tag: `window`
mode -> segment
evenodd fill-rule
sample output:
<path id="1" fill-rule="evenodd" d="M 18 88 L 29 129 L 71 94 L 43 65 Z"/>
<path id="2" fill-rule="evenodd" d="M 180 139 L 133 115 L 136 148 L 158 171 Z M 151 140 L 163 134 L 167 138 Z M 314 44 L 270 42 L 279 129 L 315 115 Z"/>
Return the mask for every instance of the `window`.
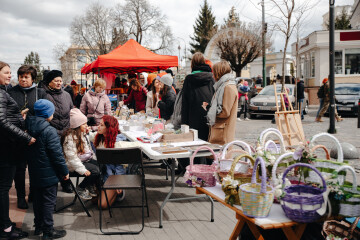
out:
<path id="1" fill-rule="evenodd" d="M 345 74 L 360 74 L 360 48 L 357 48 L 353 49 L 346 49 L 345 52 Z"/>
<path id="2" fill-rule="evenodd" d="M 81 68 L 85 65 L 86 61 L 86 57 L 84 56 L 78 56 L 77 59 L 77 70 L 81 70 Z"/>
<path id="3" fill-rule="evenodd" d="M 343 58 L 342 55 L 342 51 L 335 51 L 335 74 L 343 74 L 342 59 Z"/>
<path id="4" fill-rule="evenodd" d="M 315 77 L 315 53 L 313 52 L 311 52 L 310 57 L 311 58 L 310 61 L 311 61 L 310 65 L 311 69 L 310 74 L 311 72 L 311 77 Z"/>
<path id="5" fill-rule="evenodd" d="M 86 51 L 82 49 L 78 49 L 77 51 L 77 55 L 86 55 Z"/>

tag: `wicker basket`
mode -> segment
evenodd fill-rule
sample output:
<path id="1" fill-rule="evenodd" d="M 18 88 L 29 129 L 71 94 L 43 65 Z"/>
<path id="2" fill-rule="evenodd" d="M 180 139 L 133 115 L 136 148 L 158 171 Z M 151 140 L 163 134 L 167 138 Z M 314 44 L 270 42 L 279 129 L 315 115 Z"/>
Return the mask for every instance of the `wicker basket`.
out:
<path id="1" fill-rule="evenodd" d="M 225 195 L 225 201 L 229 204 L 234 205 L 232 204 L 240 205 L 240 201 L 238 191 L 239 191 L 239 187 L 241 184 L 250 183 L 251 181 L 253 169 L 250 165 L 247 172 L 245 173 L 240 173 L 235 171 L 235 167 L 236 167 L 239 160 L 243 158 L 245 158 L 249 159 L 252 164 L 253 167 L 254 165 L 254 160 L 251 156 L 247 154 L 243 154 L 235 158 L 235 159 L 232 164 L 231 168 L 228 173 L 224 176 L 225 172 L 219 172 L 219 176 L 228 180 L 222 181 L 222 190 L 224 191 Z"/>
<path id="2" fill-rule="evenodd" d="M 195 151 L 192 155 L 190 159 L 190 165 L 186 167 L 186 171 L 184 175 L 185 182 L 188 186 L 195 187 L 212 187 L 216 185 L 216 181 L 215 174 L 217 167 L 217 156 L 212 149 L 206 146 L 202 146 L 198 148 Z M 198 151 L 205 149 L 209 151 L 213 154 L 214 158 L 213 164 L 211 165 L 200 164 L 194 165 L 193 161 Z"/>
<path id="3" fill-rule="evenodd" d="M 323 227 L 322 235 L 323 235 L 325 239 L 327 236 L 332 235 L 337 237 L 346 238 L 354 240 L 360 240 L 360 232 L 358 228 L 357 227 L 360 217 L 359 218 L 358 216 L 352 224 L 348 222 L 344 221 L 331 220 L 327 221 L 324 222 Z"/>
<path id="4" fill-rule="evenodd" d="M 239 189 L 240 201 L 242 206 L 243 212 L 246 216 L 253 217 L 259 217 L 257 218 L 267 217 L 269 213 L 274 200 L 274 190 L 272 186 L 266 184 L 266 173 L 264 160 L 260 157 L 258 157 L 254 165 L 252 176 L 251 183 L 242 184 Z M 261 183 L 256 183 L 256 170 L 259 163 L 261 166 Z"/>
<path id="5" fill-rule="evenodd" d="M 274 153 L 280 154 L 281 153 L 285 153 L 286 151 L 283 137 L 279 130 L 272 128 L 271 128 L 264 130 L 260 135 L 259 142 L 260 146 L 266 151 L 267 150 L 276 149 Z M 272 135 L 273 135 L 277 137 L 279 139 L 280 143 L 280 148 L 278 148 L 277 144 L 272 140 L 270 140 L 266 141 L 267 138 Z"/>
<path id="6" fill-rule="evenodd" d="M 339 175 L 337 179 L 338 179 L 338 181 L 339 185 L 343 185 L 344 194 L 345 194 L 349 193 L 354 195 L 353 196 L 347 199 L 339 200 L 332 199 L 331 202 L 339 205 L 339 208 L 334 208 L 339 210 L 338 214 L 342 216 L 351 217 L 356 217 L 360 216 L 360 191 L 358 191 L 357 186 L 357 179 L 355 171 L 353 167 L 349 166 L 344 166 L 339 169 L 338 168 L 338 172 L 345 170 L 349 170 L 352 174 L 352 186 L 344 186 L 344 182 L 345 182 L 344 176 Z M 335 214 L 337 214 L 336 211 Z"/>
<path id="7" fill-rule="evenodd" d="M 280 200 L 283 209 L 287 217 L 292 220 L 297 222 L 308 223 L 313 222 L 317 220 L 322 216 L 316 211 L 325 207 L 326 203 L 324 199 L 323 194 L 326 190 L 326 184 L 324 179 L 319 171 L 314 167 L 308 164 L 301 163 L 297 163 L 292 165 L 286 169 L 283 175 L 283 184 L 285 181 L 286 176 L 290 171 L 290 170 L 296 167 L 305 167 L 309 168 L 315 172 L 320 176 L 323 185 L 323 189 L 317 188 L 313 186 L 307 185 L 293 185 L 283 188 L 284 193 Z"/>
<path id="8" fill-rule="evenodd" d="M 317 145 L 313 147 L 312 148 L 310 151 L 312 153 L 314 153 L 317 149 L 321 149 L 325 152 L 326 156 L 327 161 L 328 160 L 331 160 L 329 150 L 323 145 Z"/>
<path id="9" fill-rule="evenodd" d="M 325 178 L 331 178 L 331 176 L 334 171 L 338 171 L 338 169 L 347 164 L 343 163 L 343 153 L 342 148 L 339 141 L 333 135 L 326 133 L 320 133 L 315 135 L 311 138 L 310 145 L 310 149 L 313 149 L 315 144 L 315 140 L 319 138 L 320 137 L 326 137 L 331 139 L 336 144 L 338 155 L 338 159 L 336 160 L 337 161 L 316 159 L 313 164 L 321 173 Z M 310 171 L 309 176 L 306 180 L 312 182 L 320 183 L 321 182 L 317 176 L 317 174 L 312 171 Z"/>

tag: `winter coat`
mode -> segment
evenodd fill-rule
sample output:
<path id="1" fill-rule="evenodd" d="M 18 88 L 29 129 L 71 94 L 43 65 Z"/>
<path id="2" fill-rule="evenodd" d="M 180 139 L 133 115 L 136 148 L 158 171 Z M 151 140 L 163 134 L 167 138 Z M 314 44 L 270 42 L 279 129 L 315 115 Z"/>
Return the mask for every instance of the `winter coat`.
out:
<path id="1" fill-rule="evenodd" d="M 58 90 L 51 90 L 48 86 L 44 85 L 43 88 L 45 90 L 46 94 L 46 99 L 50 101 L 54 104 L 55 108 L 55 112 L 52 120 L 49 124 L 54 127 L 57 131 L 58 135 L 61 136 L 65 130 L 66 131 L 70 126 L 70 111 L 73 107 L 73 103 L 70 94 L 63 90 L 64 89 Z"/>
<path id="2" fill-rule="evenodd" d="M 20 110 L 21 111 L 27 108 L 29 109 L 27 117 L 28 116 L 33 116 L 35 115 L 34 110 L 34 105 L 37 100 L 46 98 L 46 94 L 43 88 L 37 88 L 35 84 L 29 88 L 25 89 L 23 88 L 19 85 L 17 85 L 9 90 L 8 92 L 11 97 L 16 101 Z"/>
<path id="3" fill-rule="evenodd" d="M 134 100 L 135 102 L 135 111 L 137 112 L 141 111 L 145 111 L 146 101 L 148 91 L 147 90 L 145 87 L 140 87 L 142 88 L 138 91 L 131 90 L 129 97 L 124 101 L 124 105 L 125 103 L 126 105 L 130 103 Z"/>
<path id="4" fill-rule="evenodd" d="M 20 109 L 15 101 L 5 90 L 6 89 L 4 85 L 0 85 L 0 147 L 0 151 L 1 155 L 0 160 L 0 164 L 3 163 L 17 164 L 21 160 L 18 155 L 20 147 L 24 147 L 30 142 L 31 138 L 29 134 L 24 131 L 25 127 L 24 119 L 22 117 L 20 113 Z"/>
<path id="5" fill-rule="evenodd" d="M 234 140 L 236 127 L 236 123 L 238 104 L 238 93 L 237 89 L 235 85 L 226 85 L 224 91 L 222 108 L 222 112 L 216 116 L 215 124 L 211 127 L 210 132 L 209 141 L 210 143 L 223 145 L 230 142 Z"/>
<path id="6" fill-rule="evenodd" d="M 211 72 L 211 68 L 207 65 L 201 65 L 203 66 L 193 68 L 193 71 L 201 71 L 203 72 L 198 72 L 187 75 L 184 81 L 183 90 L 182 88 L 183 95 L 182 99 L 181 120 L 182 124 L 187 124 L 191 128 L 198 130 L 198 137 L 201 139 L 206 141 L 208 139 L 209 129 L 206 118 L 207 112 L 202 107 L 203 102 L 206 102 L 210 104 L 214 93 L 214 89 L 213 86 L 215 82 L 213 76 Z"/>
<path id="7" fill-rule="evenodd" d="M 88 117 L 95 117 L 96 123 L 98 125 L 99 125 L 101 120 L 104 115 L 110 115 L 111 113 L 111 103 L 109 97 L 105 94 L 105 90 L 101 93 L 97 93 L 92 89 L 86 93 L 82 99 L 80 107 L 81 112 Z"/>
<path id="8" fill-rule="evenodd" d="M 305 98 L 304 89 L 305 89 L 304 87 L 304 83 L 305 82 L 301 81 L 297 83 L 297 99 L 303 99 Z"/>
<path id="9" fill-rule="evenodd" d="M 67 85 L 64 89 L 64 91 L 68 92 L 72 100 L 73 102 L 74 100 L 74 92 L 73 88 L 69 85 Z"/>
<path id="10" fill-rule="evenodd" d="M 150 113 L 154 116 L 158 116 L 159 114 L 159 109 L 157 105 L 157 104 L 159 100 L 155 103 L 155 107 L 153 107 L 153 92 L 151 91 L 147 93 L 146 106 L 146 113 Z"/>
<path id="11" fill-rule="evenodd" d="M 76 98 L 75 96 L 74 105 L 75 107 L 80 109 L 80 104 L 81 106 L 82 99 L 84 95 L 83 95 L 79 93 L 80 94 L 77 94 Z"/>
<path id="12" fill-rule="evenodd" d="M 78 156 L 78 152 L 76 146 L 77 137 L 70 134 L 70 135 L 66 136 L 63 145 L 63 149 L 66 161 L 67 166 L 70 172 L 76 172 L 81 175 L 84 175 L 87 170 L 81 160 Z M 89 151 L 93 153 L 92 159 L 96 160 L 96 156 L 92 150 L 89 140 L 86 139 L 86 136 L 82 135 L 82 140 L 84 144 L 84 150 L 85 152 L 89 152 Z"/>
<path id="13" fill-rule="evenodd" d="M 160 117 L 166 120 L 169 120 L 174 110 L 174 104 L 176 99 L 176 95 L 172 87 L 167 86 L 168 88 L 167 94 L 162 96 L 161 101 L 158 102 L 158 107 L 160 110 Z"/>
<path id="14" fill-rule="evenodd" d="M 48 187 L 58 183 L 60 178 L 61 179 L 69 173 L 62 150 L 60 139 L 55 128 L 51 126 L 49 122 L 45 118 L 34 116 L 29 116 L 26 121 L 26 127 L 29 133 L 36 138 L 36 142 L 28 148 L 27 155 L 28 157 L 29 173 L 31 185 L 38 188 Z"/>

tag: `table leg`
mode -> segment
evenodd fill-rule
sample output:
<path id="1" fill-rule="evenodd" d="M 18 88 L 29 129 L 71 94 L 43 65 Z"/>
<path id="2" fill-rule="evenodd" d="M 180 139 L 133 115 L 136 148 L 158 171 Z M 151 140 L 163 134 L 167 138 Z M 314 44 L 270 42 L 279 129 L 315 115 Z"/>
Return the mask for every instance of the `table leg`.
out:
<path id="1" fill-rule="evenodd" d="M 306 224 L 298 224 L 294 229 L 291 227 L 286 227 L 282 228 L 283 231 L 287 238 L 288 239 L 300 240 L 306 227 Z"/>
<path id="2" fill-rule="evenodd" d="M 171 188 L 165 199 L 162 204 L 160 208 L 159 228 L 162 228 L 163 209 L 170 198 L 175 188 L 175 182 L 176 184 L 175 177 L 175 159 L 172 159 L 171 166 L 170 171 L 171 169 Z"/>
<path id="3" fill-rule="evenodd" d="M 252 233 L 256 240 L 264 240 L 264 237 L 263 237 L 255 224 L 245 219 L 244 219 L 249 227 Z"/>
<path id="4" fill-rule="evenodd" d="M 231 240 L 235 240 L 238 239 L 239 236 L 241 231 L 244 226 L 245 222 L 241 217 L 242 216 L 236 215 L 236 217 L 238 220 L 238 221 L 235 227 L 234 228 L 232 233 L 229 239 Z"/>

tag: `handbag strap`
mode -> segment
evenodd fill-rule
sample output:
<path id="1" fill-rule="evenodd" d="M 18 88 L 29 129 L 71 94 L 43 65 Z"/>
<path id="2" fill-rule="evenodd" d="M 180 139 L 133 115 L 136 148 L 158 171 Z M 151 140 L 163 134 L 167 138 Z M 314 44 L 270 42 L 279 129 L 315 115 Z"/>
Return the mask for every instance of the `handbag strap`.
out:
<path id="1" fill-rule="evenodd" d="M 96 111 L 101 100 L 101 97 L 103 96 L 100 96 L 98 103 L 93 113 L 90 114 L 95 114 Z"/>

